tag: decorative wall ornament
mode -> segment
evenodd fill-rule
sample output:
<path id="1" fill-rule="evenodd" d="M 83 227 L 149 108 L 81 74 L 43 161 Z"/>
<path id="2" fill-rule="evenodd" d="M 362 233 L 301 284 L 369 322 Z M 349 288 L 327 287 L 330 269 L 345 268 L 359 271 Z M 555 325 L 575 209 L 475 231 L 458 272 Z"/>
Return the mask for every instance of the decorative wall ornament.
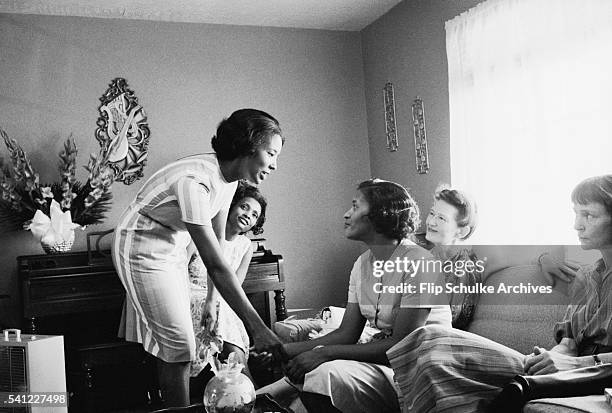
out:
<path id="1" fill-rule="evenodd" d="M 126 80 L 122 78 L 117 78 L 112 81 L 107 90 L 100 99 L 102 103 L 99 108 L 100 116 L 98 120 L 95 135 L 108 161 L 108 166 L 113 170 L 116 181 L 121 181 L 128 186 L 143 176 L 143 169 L 146 164 L 150 131 L 147 122 L 147 117 L 142 107 L 138 104 L 138 100 L 133 91 L 129 89 Z"/>
<path id="2" fill-rule="evenodd" d="M 423 103 L 422 99 L 417 96 L 412 105 L 412 111 L 415 147 L 416 163 L 416 169 L 419 174 L 425 174 L 429 172 L 430 164 L 429 166 L 428 150 L 425 125 L 425 119 Z"/>
<path id="3" fill-rule="evenodd" d="M 392 152 L 397 151 L 399 147 L 398 142 L 396 125 L 395 108 L 393 84 L 389 82 L 384 85 L 383 94 L 385 113 L 386 139 L 387 148 Z"/>

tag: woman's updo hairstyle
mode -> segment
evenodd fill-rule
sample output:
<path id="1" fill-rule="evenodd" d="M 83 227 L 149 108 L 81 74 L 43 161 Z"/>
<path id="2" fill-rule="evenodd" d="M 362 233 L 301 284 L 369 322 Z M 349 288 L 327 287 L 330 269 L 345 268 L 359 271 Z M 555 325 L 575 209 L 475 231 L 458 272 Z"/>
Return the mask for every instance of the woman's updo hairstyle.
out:
<path id="1" fill-rule="evenodd" d="M 419 212 L 418 206 L 409 193 L 407 189 L 396 183 L 378 179 L 370 179 L 359 184 L 357 189 L 362 193 L 369 206 L 369 212 L 368 216 L 376 232 L 384 235 L 389 238 L 393 239 L 402 240 L 415 232 L 420 225 Z"/>
<path id="2" fill-rule="evenodd" d="M 445 185 L 442 185 L 436 189 L 434 196 L 434 200 L 441 200 L 456 208 L 457 212 L 456 220 L 458 227 L 470 227 L 469 232 L 461 239 L 466 240 L 471 236 L 475 230 L 477 225 L 477 208 L 476 204 L 469 194 L 456 189 L 452 189 Z"/>
<path id="3" fill-rule="evenodd" d="M 230 211 L 245 198 L 249 197 L 255 199 L 260 204 L 261 210 L 260 214 L 256 223 L 250 230 L 254 235 L 258 235 L 264 232 L 263 227 L 265 220 L 265 216 L 267 205 L 266 198 L 262 194 L 257 187 L 252 186 L 244 181 L 240 181 L 230 205 Z"/>
<path id="4" fill-rule="evenodd" d="M 227 161 L 242 157 L 252 155 L 259 146 L 269 137 L 276 135 L 280 135 L 284 144 L 281 129 L 277 120 L 270 115 L 262 111 L 254 109 L 240 109 L 231 114 L 229 118 L 227 118 L 220 122 L 217 128 L 216 135 L 211 139 L 212 148 L 216 153 L 218 159 Z"/>

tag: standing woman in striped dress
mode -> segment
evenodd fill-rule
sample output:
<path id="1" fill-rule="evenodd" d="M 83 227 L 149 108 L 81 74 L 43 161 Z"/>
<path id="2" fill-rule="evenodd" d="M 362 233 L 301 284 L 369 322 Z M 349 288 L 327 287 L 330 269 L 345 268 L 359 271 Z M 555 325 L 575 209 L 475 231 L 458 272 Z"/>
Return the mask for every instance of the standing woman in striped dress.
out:
<path id="1" fill-rule="evenodd" d="M 195 155 L 170 163 L 158 171 L 145 183 L 119 220 L 114 236 L 112 254 L 115 267 L 126 290 L 126 299 L 119 334 L 127 340 L 142 343 L 145 350 L 157 358 L 159 381 L 166 406 L 187 406 L 189 402 L 189 362 L 195 358 L 195 338 L 191 320 L 188 278 L 188 244 L 193 240 L 215 286 L 223 297 L 244 322 L 251 334 L 258 350 L 277 347 L 281 342 L 265 325 L 248 300 L 236 276 L 224 257 L 220 243 L 224 239 L 228 210 L 239 180 L 243 178 L 257 185 L 274 171 L 284 142 L 278 121 L 267 113 L 252 109 L 240 109 L 220 123 L 212 140 L 213 153 Z"/>

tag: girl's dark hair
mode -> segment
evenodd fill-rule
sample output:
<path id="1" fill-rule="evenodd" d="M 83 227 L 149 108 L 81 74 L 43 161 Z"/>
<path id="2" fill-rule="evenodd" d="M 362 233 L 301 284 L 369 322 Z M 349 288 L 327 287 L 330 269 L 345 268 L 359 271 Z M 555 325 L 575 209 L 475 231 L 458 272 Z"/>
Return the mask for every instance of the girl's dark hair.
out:
<path id="1" fill-rule="evenodd" d="M 433 198 L 436 200 L 441 200 L 456 208 L 457 210 L 456 222 L 459 227 L 469 226 L 470 230 L 462 239 L 464 240 L 469 238 L 475 230 L 477 225 L 477 206 L 473 199 L 465 192 L 449 188 L 445 186 L 437 188 Z"/>
<path id="2" fill-rule="evenodd" d="M 217 127 L 216 135 L 211 140 L 212 147 L 216 153 L 219 160 L 230 160 L 251 155 L 267 138 L 276 135 L 280 135 L 284 144 L 284 138 L 278 122 L 274 117 L 262 111 L 254 109 L 240 109 L 231 114 L 229 118 L 222 120 Z"/>
<path id="3" fill-rule="evenodd" d="M 245 198 L 249 197 L 254 199 L 261 205 L 261 211 L 258 219 L 255 225 L 251 228 L 251 232 L 255 235 L 263 234 L 263 225 L 265 221 L 265 215 L 267 206 L 267 202 L 265 198 L 261 193 L 258 188 L 248 184 L 243 181 L 240 181 L 230 205 L 230 211 Z"/>
<path id="4" fill-rule="evenodd" d="M 359 184 L 357 189 L 363 194 L 369 206 L 369 212 L 368 216 L 374 227 L 375 231 L 388 237 L 394 239 L 401 240 L 414 233 L 420 224 L 419 213 L 419 208 L 406 188 L 396 183 L 378 179 L 370 179 Z"/>
<path id="5" fill-rule="evenodd" d="M 584 205 L 592 202 L 602 204 L 605 208 L 609 216 L 612 217 L 612 175 L 602 175 L 588 178 L 579 183 L 573 190 L 571 194 L 572 203 L 575 203 Z"/>

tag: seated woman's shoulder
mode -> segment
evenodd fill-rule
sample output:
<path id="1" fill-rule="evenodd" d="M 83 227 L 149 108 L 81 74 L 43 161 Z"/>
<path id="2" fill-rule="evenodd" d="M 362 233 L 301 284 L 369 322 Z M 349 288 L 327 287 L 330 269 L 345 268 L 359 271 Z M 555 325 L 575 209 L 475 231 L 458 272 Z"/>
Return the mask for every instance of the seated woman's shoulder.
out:
<path id="1" fill-rule="evenodd" d="M 404 255 L 408 255 L 408 254 L 414 258 L 419 258 L 428 259 L 433 258 L 432 253 L 427 249 L 411 240 L 407 238 L 401 241 L 400 246 L 404 248 Z"/>

